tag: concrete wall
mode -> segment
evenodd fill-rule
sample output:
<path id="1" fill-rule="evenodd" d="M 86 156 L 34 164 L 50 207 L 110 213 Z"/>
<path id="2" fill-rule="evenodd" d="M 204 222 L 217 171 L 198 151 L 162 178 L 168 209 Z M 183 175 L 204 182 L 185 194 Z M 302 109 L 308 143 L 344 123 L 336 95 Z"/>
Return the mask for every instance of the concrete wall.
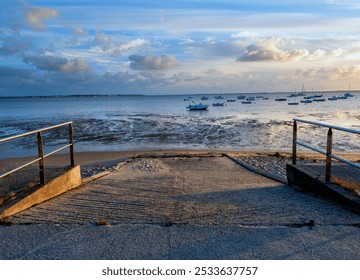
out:
<path id="1" fill-rule="evenodd" d="M 289 185 L 298 187 L 304 190 L 311 192 L 315 194 L 329 199 L 345 207 L 355 213 L 360 214 L 360 198 L 355 194 L 347 190 L 336 184 L 332 183 L 328 183 L 324 181 L 324 176 L 321 176 L 310 167 L 297 165 L 287 164 L 286 168 L 288 183 Z"/>
<path id="2" fill-rule="evenodd" d="M 82 184 L 80 169 L 79 164 L 65 173 L 53 180 L 42 186 L 39 186 L 35 188 L 20 194 L 16 196 L 9 201 L 5 202 L 0 208 L 0 219 L 10 216 L 27 209 L 35 205 L 43 202 L 59 195 L 67 191 L 77 187 Z"/>

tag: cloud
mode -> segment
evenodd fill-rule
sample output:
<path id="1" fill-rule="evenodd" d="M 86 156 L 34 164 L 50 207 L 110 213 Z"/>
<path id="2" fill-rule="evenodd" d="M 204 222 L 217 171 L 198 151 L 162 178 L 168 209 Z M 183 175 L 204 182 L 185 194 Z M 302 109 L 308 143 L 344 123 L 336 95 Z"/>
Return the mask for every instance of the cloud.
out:
<path id="1" fill-rule="evenodd" d="M 118 42 L 114 41 L 113 37 L 107 35 L 101 31 L 97 29 L 95 36 L 90 42 L 93 46 L 100 47 L 103 52 L 108 54 L 113 57 L 123 56 L 124 55 L 128 55 L 132 53 L 136 53 L 141 52 L 148 48 L 151 44 L 150 41 L 143 39 L 139 38 L 125 42 Z"/>
<path id="2" fill-rule="evenodd" d="M 300 77 L 302 79 L 304 78 L 309 81 L 317 81 L 321 80 L 328 81 L 337 81 L 343 79 L 347 80 L 352 79 L 360 79 L 360 65 L 343 65 L 341 66 L 327 68 L 323 67 L 317 68 L 301 69 L 297 69 L 294 73 L 292 79 L 295 80 Z"/>
<path id="3" fill-rule="evenodd" d="M 360 77 L 360 67 L 356 65 L 347 66 L 343 65 L 344 66 L 339 66 L 335 68 L 330 72 L 329 79 L 333 80 L 337 80 L 341 78 L 355 78 L 359 79 Z"/>
<path id="4" fill-rule="evenodd" d="M 34 76 L 33 73 L 33 71 L 28 69 L 23 69 L 15 68 L 8 66 L 2 66 L 4 67 L 0 67 L 0 77 L 5 78 L 10 78 L 14 79 L 23 78 L 30 78 Z"/>
<path id="5" fill-rule="evenodd" d="M 85 30 L 82 28 L 78 27 L 73 30 L 76 35 L 81 36 L 86 36 L 87 34 L 86 30 Z"/>
<path id="6" fill-rule="evenodd" d="M 317 60 L 325 58 L 331 58 L 343 56 L 344 52 L 342 49 L 338 49 L 330 51 L 323 50 L 321 49 L 317 49 L 317 50 L 310 54 L 306 57 L 303 57 L 307 60 Z"/>
<path id="7" fill-rule="evenodd" d="M 146 71 L 149 70 L 163 70 L 178 66 L 180 64 L 179 63 L 175 57 L 171 55 L 162 55 L 159 57 L 154 56 L 150 55 L 149 56 L 135 55 L 131 55 L 129 56 L 130 64 L 130 68 L 134 70 Z"/>
<path id="8" fill-rule="evenodd" d="M 275 38 L 270 38 L 272 39 L 267 39 L 260 41 L 255 44 L 249 45 L 246 49 L 243 55 L 238 58 L 237 61 L 251 62 L 260 61 L 269 61 L 288 62 L 296 60 L 305 57 L 309 55 L 309 51 L 306 49 L 294 49 L 289 51 L 280 49 L 281 46 L 290 43 L 286 40 Z"/>
<path id="9" fill-rule="evenodd" d="M 309 50 L 304 48 L 286 49 L 296 43 L 291 40 L 276 38 L 269 39 L 265 39 L 258 42 L 247 46 L 245 52 L 241 56 L 237 58 L 237 61 L 249 62 L 268 61 L 285 62 L 283 63 L 302 60 L 305 61 L 326 59 L 343 56 L 344 50 L 339 48 L 334 50 L 329 50 L 317 49 L 312 52 Z"/>
<path id="10" fill-rule="evenodd" d="M 111 53 L 112 56 L 121 56 L 128 53 L 135 52 L 140 52 L 144 50 L 152 44 L 147 40 L 141 39 L 137 38 L 139 39 L 132 40 L 128 42 L 117 47 L 114 47 Z"/>
<path id="11" fill-rule="evenodd" d="M 113 41 L 111 36 L 108 36 L 99 30 L 97 30 L 94 37 L 91 41 L 92 44 L 96 46 L 100 46 L 104 52 L 107 51 L 112 48 L 113 44 Z"/>
<path id="12" fill-rule="evenodd" d="M 191 72 L 185 71 L 187 72 L 180 72 L 173 75 L 169 80 L 175 83 L 186 82 L 196 81 L 199 77 L 198 76 L 194 76 Z"/>
<path id="13" fill-rule="evenodd" d="M 32 44 L 30 40 L 26 37 L 22 36 L 18 34 L 14 34 L 14 36 L 10 36 L 1 38 L 3 42 L 3 43 L 0 47 L 0 55 L 7 56 L 13 55 L 19 53 L 21 53 L 31 48 Z"/>
<path id="14" fill-rule="evenodd" d="M 23 62 L 25 63 L 34 65 L 37 68 L 43 70 L 60 72 L 81 71 L 89 71 L 90 69 L 89 65 L 83 60 L 78 58 L 70 60 L 66 58 L 49 55 L 38 55 L 40 56 L 32 55 L 28 55 L 23 58 Z"/>
<path id="15" fill-rule="evenodd" d="M 78 27 L 74 29 L 73 28 L 73 33 L 72 37 L 68 40 L 67 44 L 73 45 L 77 45 L 79 42 L 79 38 L 82 37 L 86 36 L 88 35 L 87 31 L 82 28 Z"/>
<path id="16" fill-rule="evenodd" d="M 243 32 L 234 33 L 236 34 L 231 34 L 231 37 L 234 38 L 244 38 L 259 37 L 259 33 L 257 33 L 249 31 L 241 31 Z"/>
<path id="17" fill-rule="evenodd" d="M 108 54 L 113 57 L 117 57 L 130 54 L 131 53 L 144 51 L 146 49 L 151 45 L 150 41 L 143 39 L 139 38 L 123 43 L 113 41 L 115 40 L 110 36 L 108 36 L 104 33 L 97 29 L 94 39 L 90 40 L 91 44 L 97 47 L 100 47 L 102 51 Z"/>
<path id="18" fill-rule="evenodd" d="M 45 24 L 43 22 L 44 20 L 49 19 L 56 18 L 59 14 L 57 10 L 55 9 L 32 6 L 25 1 L 23 1 L 23 5 L 25 9 L 25 19 L 28 25 L 32 28 L 38 30 L 43 30 L 47 28 Z"/>

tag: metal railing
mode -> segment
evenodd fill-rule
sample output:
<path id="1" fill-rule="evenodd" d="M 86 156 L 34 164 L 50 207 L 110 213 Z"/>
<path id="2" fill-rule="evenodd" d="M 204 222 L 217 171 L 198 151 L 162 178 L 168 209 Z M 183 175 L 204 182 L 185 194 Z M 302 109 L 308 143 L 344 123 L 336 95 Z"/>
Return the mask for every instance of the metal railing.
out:
<path id="1" fill-rule="evenodd" d="M 326 162 L 325 181 L 330 183 L 331 171 L 331 159 L 333 158 L 340 161 L 357 168 L 360 168 L 360 165 L 335 155 L 332 152 L 333 129 L 350 133 L 360 135 L 360 131 L 341 127 L 327 124 L 294 118 L 293 129 L 293 136 L 292 159 L 292 163 L 296 165 L 297 149 L 297 145 L 299 145 L 312 150 L 316 152 L 320 153 L 326 156 Z M 300 122 L 318 126 L 329 128 L 327 135 L 327 146 L 326 151 L 321 150 L 317 148 L 297 140 L 297 122 Z"/>
<path id="2" fill-rule="evenodd" d="M 0 144 L 6 142 L 20 138 L 25 137 L 32 135 L 37 134 L 37 142 L 38 158 L 37 158 L 14 169 L 10 171 L 0 175 L 0 179 L 1 179 L 16 172 L 37 162 L 39 162 L 39 167 L 40 183 L 45 185 L 45 170 L 44 159 L 50 156 L 67 148 L 70 148 L 70 164 L 72 167 L 75 166 L 74 153 L 73 127 L 73 121 L 64 123 L 41 129 L 18 135 L 13 136 L 2 139 L 0 139 Z M 44 154 L 43 143 L 43 137 L 42 132 L 47 131 L 61 127 L 65 127 L 63 126 L 68 126 L 69 132 L 69 144 L 66 145 L 47 154 Z"/>

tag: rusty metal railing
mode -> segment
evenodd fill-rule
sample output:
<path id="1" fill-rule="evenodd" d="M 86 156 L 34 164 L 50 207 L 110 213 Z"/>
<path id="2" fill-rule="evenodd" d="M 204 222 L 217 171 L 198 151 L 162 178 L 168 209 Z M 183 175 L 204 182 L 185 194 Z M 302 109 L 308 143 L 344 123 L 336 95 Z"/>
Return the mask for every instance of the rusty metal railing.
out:
<path id="1" fill-rule="evenodd" d="M 39 167 L 40 183 L 45 185 L 45 170 L 44 159 L 67 148 L 71 149 L 70 150 L 70 165 L 75 167 L 74 150 L 73 127 L 73 122 L 68 122 L 60 124 L 33 131 L 26 133 L 13 136 L 1 139 L 0 140 L 0 144 L 6 142 L 36 134 L 37 134 L 37 142 L 38 158 L 24 164 L 12 170 L 7 172 L 0 175 L 0 179 L 1 179 L 16 172 L 37 162 L 39 162 Z M 52 130 L 58 128 L 63 127 L 68 125 L 69 133 L 69 144 L 66 145 L 47 154 L 44 154 L 43 143 L 43 137 L 42 133 L 46 131 Z"/>
<path id="2" fill-rule="evenodd" d="M 299 145 L 312 150 L 316 152 L 320 153 L 326 156 L 326 162 L 325 181 L 330 183 L 331 171 L 331 162 L 332 158 L 333 158 L 356 168 L 360 168 L 360 164 L 355 163 L 340 157 L 332 154 L 332 146 L 333 134 L 332 130 L 337 130 L 359 135 L 360 135 L 360 131 L 332 125 L 295 118 L 293 120 L 293 136 L 292 159 L 292 163 L 296 165 L 297 149 L 297 145 Z M 297 122 L 300 122 L 313 125 L 318 126 L 329 128 L 327 135 L 327 146 L 326 151 L 321 150 L 317 148 L 297 140 Z"/>

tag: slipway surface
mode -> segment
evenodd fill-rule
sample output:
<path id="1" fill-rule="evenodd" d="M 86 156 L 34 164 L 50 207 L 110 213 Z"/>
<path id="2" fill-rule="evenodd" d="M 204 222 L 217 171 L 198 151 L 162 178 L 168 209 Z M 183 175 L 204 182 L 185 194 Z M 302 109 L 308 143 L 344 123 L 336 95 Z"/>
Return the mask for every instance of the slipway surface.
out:
<path id="1" fill-rule="evenodd" d="M 0 242 L 0 258 L 5 259 L 360 259 L 360 216 L 351 212 L 327 200 L 296 189 L 248 171 L 225 156 L 215 155 L 211 156 L 192 156 L 152 157 L 136 158 L 118 170 L 108 175 L 16 215 L 11 218 L 11 226 L 0 226 L 0 233 L 3 238 Z"/>

